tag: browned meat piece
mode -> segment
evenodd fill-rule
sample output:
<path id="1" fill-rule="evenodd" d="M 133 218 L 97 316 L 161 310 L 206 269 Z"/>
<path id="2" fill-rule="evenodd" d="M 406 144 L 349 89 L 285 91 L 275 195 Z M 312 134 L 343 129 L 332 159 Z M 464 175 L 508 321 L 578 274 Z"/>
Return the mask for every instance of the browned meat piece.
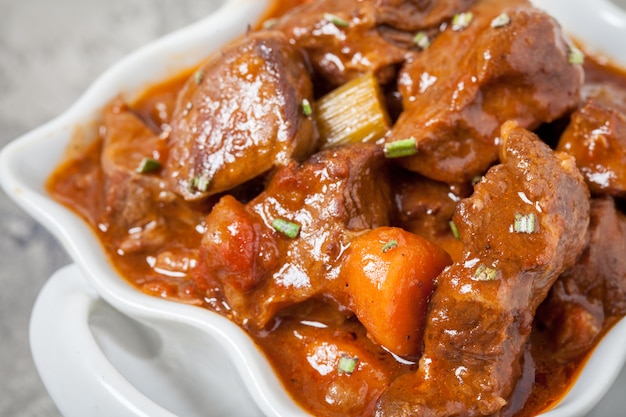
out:
<path id="1" fill-rule="evenodd" d="M 181 92 L 173 115 L 167 171 L 172 189 L 187 200 L 197 200 L 232 188 L 268 171 L 275 166 L 286 166 L 292 158 L 305 158 L 316 147 L 316 135 L 312 120 L 304 115 L 302 108 L 303 99 L 312 100 L 312 84 L 301 54 L 279 31 L 251 34 L 215 54 L 190 78 Z"/>
<path id="2" fill-rule="evenodd" d="M 141 174 L 136 171 L 144 157 L 160 160 L 166 149 L 166 143 L 153 132 L 119 99 L 109 105 L 104 114 L 103 125 L 104 138 L 101 162 L 103 170 L 105 195 L 103 215 L 99 221 L 102 228 L 117 227 L 124 231 L 132 231 L 136 233 L 128 233 L 128 238 L 120 243 L 120 249 L 126 253 L 145 248 L 147 244 L 156 247 L 163 243 L 164 236 L 158 229 L 163 227 L 162 220 L 157 219 L 152 206 L 162 190 L 160 184 L 161 180 L 158 176 Z M 169 194 L 165 191 L 163 196 Z"/>
<path id="3" fill-rule="evenodd" d="M 449 183 L 464 182 L 484 173 L 489 166 L 497 160 L 498 127 L 506 120 L 516 120 L 520 126 L 533 129 L 541 123 L 555 120 L 578 104 L 583 75 L 582 66 L 568 63 L 568 46 L 556 21 L 544 13 L 531 7 L 525 0 L 481 0 L 469 10 L 474 15 L 467 27 L 455 30 L 452 24 L 434 39 L 431 46 L 404 67 L 399 77 L 399 87 L 402 94 L 405 108 L 387 140 L 392 141 L 413 137 L 417 140 L 419 154 L 402 159 L 400 163 L 408 169 L 437 180 Z M 508 18 L 500 25 L 492 25 L 493 20 L 505 12 Z"/>
<path id="4" fill-rule="evenodd" d="M 594 88 L 582 107 L 573 114 L 570 124 L 562 136 L 557 148 L 573 155 L 593 194 L 601 195 L 626 196 L 626 91 L 599 87 Z"/>
<path id="5" fill-rule="evenodd" d="M 592 199 L 591 208 L 590 233 L 589 244 L 572 269 L 563 274 L 553 286 L 547 299 L 537 312 L 537 319 L 540 327 L 555 346 L 554 352 L 558 352 L 557 360 L 564 362 L 574 359 L 587 352 L 593 345 L 600 333 L 605 317 L 618 317 L 626 313 L 626 216 L 616 210 L 613 198 Z"/>
<path id="6" fill-rule="evenodd" d="M 339 258 L 348 245 L 351 233 L 388 224 L 390 209 L 390 193 L 384 169 L 384 155 L 376 145 L 355 145 L 320 152 L 302 165 L 291 164 L 278 170 L 263 193 L 244 206 L 229 196 L 221 199 L 206 219 L 207 228 L 202 242 L 198 281 L 210 294 L 222 291 L 227 302 L 239 315 L 233 318 L 241 324 L 262 327 L 282 308 L 301 302 L 324 292 L 339 272 Z M 273 222 L 278 218 L 301 226 L 296 238 L 287 237 L 273 229 Z"/>
<path id="7" fill-rule="evenodd" d="M 150 248 L 161 247 L 168 239 L 168 230 L 165 224 L 164 214 L 167 210 L 160 210 L 157 206 L 176 206 L 178 211 L 176 221 L 186 225 L 195 225 L 200 221 L 199 216 L 192 210 L 187 208 L 175 194 L 167 190 L 160 175 L 161 168 L 156 164 L 153 172 L 141 173 L 137 171 L 145 157 L 160 162 L 167 150 L 166 140 L 158 136 L 147 127 L 123 101 L 116 99 L 105 109 L 101 131 L 103 135 L 103 147 L 101 159 L 103 178 L 104 199 L 100 217 L 96 222 L 101 230 L 106 230 L 113 235 L 126 236 L 122 240 L 115 242 L 116 250 L 126 254 Z M 111 228 L 119 229 L 115 234 Z"/>
<path id="8" fill-rule="evenodd" d="M 398 29 L 415 32 L 416 31 L 436 26 L 458 13 L 468 9 L 476 0 L 378 0 L 377 18 L 379 23 L 391 26 Z"/>
<path id="9" fill-rule="evenodd" d="M 416 174 L 412 174 L 402 170 L 392 181 L 397 185 L 394 189 L 396 193 L 395 200 L 398 206 L 400 226 L 413 233 L 422 236 L 444 248 L 455 261 L 459 259 L 463 248 L 462 243 L 454 235 L 453 227 L 450 223 L 457 204 L 462 198 L 467 197 L 471 194 L 471 186 L 451 186 L 447 184 L 434 181 Z"/>
<path id="10" fill-rule="evenodd" d="M 430 304 L 425 335 L 425 350 L 416 373 L 404 375 L 396 380 L 380 399 L 377 416 L 480 416 L 495 415 L 504 407 L 521 373 L 521 357 L 532 326 L 534 313 L 559 275 L 573 264 L 585 245 L 589 218 L 589 195 L 583 179 L 570 155 L 553 152 L 532 133 L 508 123 L 502 129 L 503 145 L 501 156 L 502 163 L 490 169 L 470 197 L 460 202 L 454 217 L 465 247 L 463 258 L 440 275 Z"/>
<path id="11" fill-rule="evenodd" d="M 408 51 L 416 46 L 413 39 L 417 30 L 436 27 L 446 19 L 467 8 L 474 0 L 448 0 L 442 1 L 420 0 L 351 0 L 343 1 L 321 0 L 308 3 L 294 9 L 281 18 L 272 28 L 286 33 L 293 43 L 305 50 L 316 73 L 332 86 L 338 86 L 367 72 L 373 72 L 382 84 L 392 81 L 396 74 L 396 65 L 404 62 L 411 53 Z"/>
<path id="12" fill-rule="evenodd" d="M 326 80 L 328 84 L 335 87 L 368 72 L 373 72 L 382 83 L 390 80 L 396 73 L 393 66 L 404 61 L 407 51 L 384 40 L 378 32 L 375 5 L 373 1 L 347 0 L 343 1 L 321 0 L 295 8 L 277 21 L 272 29 L 284 32 L 291 42 L 305 51 L 316 74 Z"/>

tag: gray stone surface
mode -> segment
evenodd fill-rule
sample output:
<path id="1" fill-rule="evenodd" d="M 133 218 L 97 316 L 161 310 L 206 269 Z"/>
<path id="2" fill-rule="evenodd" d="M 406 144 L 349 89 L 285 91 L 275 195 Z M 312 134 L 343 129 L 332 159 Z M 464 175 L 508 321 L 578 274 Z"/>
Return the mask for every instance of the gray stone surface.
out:
<path id="1" fill-rule="evenodd" d="M 216 3 L 206 0 L 28 0 L 0 0 L 0 147 L 22 134 L 53 118 L 70 106 L 93 80 L 114 62 L 136 48 L 160 36 L 206 15 Z M 54 239 L 0 192 L 0 416 L 34 416 L 43 417 L 60 416 L 39 379 L 31 357 L 28 342 L 28 324 L 31 308 L 40 288 L 53 271 L 71 261 Z M 626 0 L 615 0 L 625 5 Z"/>
<path id="2" fill-rule="evenodd" d="M 208 0 L 19 0 L 0 0 L 0 147 L 24 133 L 57 116 L 72 104 L 94 79 L 121 57 L 156 38 L 172 31 L 204 16 L 212 10 L 217 2 Z M 28 324 L 32 305 L 43 284 L 52 273 L 70 260 L 54 239 L 41 227 L 36 224 L 0 190 L 0 416 L 60 416 L 44 388 L 32 362 L 28 341 Z"/>

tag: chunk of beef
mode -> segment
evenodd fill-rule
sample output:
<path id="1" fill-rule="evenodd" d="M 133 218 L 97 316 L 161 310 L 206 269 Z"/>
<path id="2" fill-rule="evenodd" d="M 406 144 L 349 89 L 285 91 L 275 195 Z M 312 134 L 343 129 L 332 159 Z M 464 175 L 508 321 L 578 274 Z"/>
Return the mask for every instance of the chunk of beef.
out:
<path id="1" fill-rule="evenodd" d="M 582 106 L 572 115 L 571 122 L 561 137 L 557 148 L 573 155 L 589 186 L 592 193 L 598 195 L 626 196 L 626 91 L 613 88 L 605 88 L 601 86 L 595 86 Z"/>
<path id="2" fill-rule="evenodd" d="M 556 360 L 566 362 L 587 353 L 599 336 L 605 320 L 609 317 L 618 317 L 626 314 L 626 237 L 626 216 L 616 210 L 614 200 L 609 197 L 591 200 L 590 236 L 588 245 L 574 266 L 560 277 L 553 286 L 548 297 L 537 312 L 537 319 L 540 327 L 555 347 L 554 351 L 558 352 Z"/>
<path id="3" fill-rule="evenodd" d="M 419 175 L 410 173 L 403 170 L 393 179 L 395 185 L 394 190 L 396 192 L 395 199 L 399 212 L 399 226 L 415 234 L 422 236 L 444 248 L 455 260 L 459 259 L 462 251 L 462 243 L 456 238 L 451 221 L 458 202 L 471 194 L 471 186 L 450 185 L 428 179 Z"/>
<path id="4" fill-rule="evenodd" d="M 377 5 L 377 19 L 380 24 L 388 25 L 401 30 L 414 32 L 436 26 L 458 13 L 468 9 L 476 0 L 378 0 Z"/>
<path id="5" fill-rule="evenodd" d="M 292 158 L 305 158 L 316 147 L 316 134 L 312 120 L 304 115 L 302 108 L 303 99 L 312 100 L 312 84 L 300 52 L 279 32 L 251 33 L 239 41 L 214 54 L 188 81 L 181 92 L 172 119 L 172 130 L 166 167 L 172 189 L 187 200 L 200 200 L 210 195 L 230 189 L 266 172 L 274 167 L 287 165 Z"/>
<path id="6" fill-rule="evenodd" d="M 163 189 L 162 181 L 158 176 L 142 174 L 137 172 L 142 160 L 147 157 L 159 161 L 166 150 L 166 142 L 149 129 L 120 98 L 110 104 L 105 111 L 102 124 L 103 146 L 101 161 L 105 193 L 103 214 L 98 221 L 101 228 L 117 227 L 128 238 L 119 243 L 120 249 L 126 253 L 150 247 L 156 247 L 163 243 L 164 236 L 159 229 L 163 229 L 163 219 L 158 219 L 152 202 L 175 197 Z"/>
<path id="7" fill-rule="evenodd" d="M 377 21 L 375 3 L 371 0 L 350 0 L 342 1 L 322 0 L 303 5 L 290 11 L 276 22 L 272 29 L 283 31 L 293 44 L 304 50 L 316 74 L 332 87 L 339 86 L 352 79 L 369 72 L 373 72 L 381 83 L 385 83 L 396 75 L 394 65 L 404 61 L 407 51 L 385 40 L 377 30 Z"/>
<path id="8" fill-rule="evenodd" d="M 229 195 L 222 198 L 207 217 L 207 228 L 202 242 L 198 281 L 211 294 L 224 297 L 235 313 L 233 318 L 241 324 L 262 327 L 281 309 L 319 295 L 332 295 L 332 281 L 337 277 L 340 267 L 339 260 L 354 232 L 389 224 L 390 193 L 385 174 L 383 152 L 374 145 L 360 144 L 323 151 L 301 165 L 293 163 L 278 170 L 271 179 L 265 191 L 244 206 Z M 300 230 L 295 238 L 289 237 L 273 229 L 276 218 L 299 224 Z"/>
<path id="9" fill-rule="evenodd" d="M 158 161 L 162 161 L 167 151 L 166 139 L 155 134 L 145 124 L 122 99 L 116 99 L 105 109 L 101 129 L 103 140 L 101 159 L 104 192 L 103 203 L 99 218 L 94 221 L 101 230 L 107 230 L 111 236 L 123 236 L 121 240 L 113 242 L 115 252 L 131 253 L 143 250 L 166 247 L 171 234 L 166 224 L 168 210 L 176 210 L 176 218 L 168 222 L 177 222 L 186 227 L 198 224 L 201 218 L 198 212 L 189 207 L 179 198 L 169 190 L 161 175 L 161 169 L 157 166 L 155 171 L 142 173 L 137 171 L 145 157 Z"/>
<path id="10" fill-rule="evenodd" d="M 552 284 L 562 272 L 572 266 L 585 245 L 589 216 L 589 195 L 583 179 L 570 155 L 555 153 L 532 133 L 508 123 L 502 129 L 503 145 L 501 155 L 502 163 L 490 169 L 469 198 L 461 201 L 454 216 L 464 245 L 463 259 L 455 263 L 438 277 L 437 286 L 430 303 L 425 334 L 425 349 L 417 372 L 397 378 L 380 400 L 376 415 L 413 416 L 480 416 L 495 415 L 504 407 L 521 373 L 521 360 L 536 309 L 546 296 Z"/>
<path id="11" fill-rule="evenodd" d="M 583 75 L 582 66 L 568 63 L 568 46 L 556 21 L 544 13 L 532 7 L 525 0 L 480 0 L 469 10 L 474 16 L 467 27 L 454 29 L 452 24 L 434 39 L 431 46 L 404 67 L 398 79 L 405 107 L 387 140 L 392 141 L 413 137 L 417 140 L 419 153 L 403 159 L 399 162 L 408 169 L 437 180 L 449 183 L 463 182 L 483 174 L 489 166 L 497 160 L 498 128 L 505 120 L 516 120 L 520 126 L 533 129 L 541 123 L 555 120 L 578 104 Z M 510 22 L 502 25 L 492 25 L 492 21 L 505 12 Z"/>
<path id="12" fill-rule="evenodd" d="M 305 50 L 316 73 L 329 84 L 336 87 L 367 72 L 373 72 L 382 85 L 393 80 L 396 74 L 395 66 L 404 62 L 406 58 L 413 54 L 409 51 L 415 48 L 414 38 L 415 32 L 421 29 L 436 28 L 441 22 L 466 9 L 474 0 L 448 0 L 442 1 L 420 0 L 354 0 L 342 1 L 320 0 L 305 4 L 294 9 L 278 20 L 271 28 L 285 32 L 293 43 Z M 333 22 L 333 15 L 339 19 Z"/>

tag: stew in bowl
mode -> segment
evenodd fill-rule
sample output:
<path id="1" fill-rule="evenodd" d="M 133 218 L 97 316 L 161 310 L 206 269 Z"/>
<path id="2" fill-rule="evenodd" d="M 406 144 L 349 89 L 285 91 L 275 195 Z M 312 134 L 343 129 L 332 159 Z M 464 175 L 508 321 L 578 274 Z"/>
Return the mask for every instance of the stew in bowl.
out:
<path id="1" fill-rule="evenodd" d="M 193 312 L 247 334 L 250 347 L 256 345 L 293 401 L 312 415 L 530 416 L 550 409 L 566 395 L 598 343 L 612 328 L 619 329 L 626 310 L 626 218 L 623 211 L 626 74 L 597 56 L 585 56 L 552 16 L 522 0 L 430 2 L 320 0 L 273 4 L 265 12 L 232 13 L 238 2 L 227 3 L 220 17 L 237 15 L 241 30 L 190 38 L 196 45 L 213 35 L 202 61 L 181 64 L 177 73 L 155 75 L 128 89 L 120 84 L 128 67 L 166 59 L 164 51 L 150 48 L 105 76 L 54 128 L 55 156 L 33 155 L 49 161 L 44 177 L 23 177 L 4 186 L 17 192 L 28 210 L 55 231 L 109 302 L 129 312 L 128 283 L 150 310 Z M 69 134 L 79 121 L 84 122 L 63 162 L 59 164 Z M 43 140 L 35 134 L 14 145 L 13 152 Z M 93 256 L 109 268 L 93 268 Z M 71 211 L 52 204 L 48 195 Z M 98 93 L 109 83 L 108 95 Z"/>

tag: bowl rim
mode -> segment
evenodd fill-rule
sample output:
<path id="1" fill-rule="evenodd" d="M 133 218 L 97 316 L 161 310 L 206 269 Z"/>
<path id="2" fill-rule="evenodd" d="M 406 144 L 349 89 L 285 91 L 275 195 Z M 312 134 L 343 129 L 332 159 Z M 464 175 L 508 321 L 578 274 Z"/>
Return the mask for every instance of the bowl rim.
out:
<path id="1" fill-rule="evenodd" d="M 148 86 L 193 67 L 229 41 L 245 34 L 249 25 L 255 23 L 266 8 L 269 0 L 226 0 L 216 11 L 202 19 L 136 50 L 112 66 L 94 81 L 71 107 L 54 119 L 10 142 L 0 152 L 0 184 L 8 196 L 55 237 L 77 265 L 101 298 L 124 314 L 144 322 L 178 322 L 210 336 L 231 354 L 233 364 L 256 403 L 267 416 L 308 415 L 291 398 L 257 346 L 243 330 L 226 318 L 208 310 L 149 296 L 135 289 L 118 274 L 108 260 L 94 232 L 86 222 L 63 205 L 53 200 L 45 191 L 45 182 L 54 169 L 63 161 L 67 146 L 74 135 L 93 129 L 93 122 L 107 103 L 120 93 L 131 98 L 145 90 Z"/>
<path id="2" fill-rule="evenodd" d="M 107 102 L 120 92 L 132 96 L 141 92 L 148 85 L 196 64 L 226 42 L 245 33 L 248 24 L 258 18 L 269 0 L 228 0 L 212 14 L 188 26 L 135 51 L 103 73 L 72 106 L 58 117 L 9 143 L 0 153 L 0 183 L 9 197 L 54 235 L 103 299 L 126 315 L 147 321 L 179 322 L 211 336 L 233 355 L 233 363 L 256 402 L 265 414 L 276 416 L 308 415 L 288 395 L 267 361 L 251 339 L 236 325 L 217 313 L 147 295 L 133 288 L 113 269 L 92 230 L 82 219 L 47 195 L 44 188 L 45 180 L 62 159 L 67 144 L 78 128 L 87 129 Z M 626 344 L 626 320 L 622 318 L 600 342 L 577 381 L 563 400 L 542 415 L 548 417 L 563 417 L 587 414 L 606 392 L 626 361 L 626 352 L 618 348 Z M 534 0 L 535 4 L 553 14 L 563 13 L 565 29 L 577 36 L 578 22 L 583 16 L 588 26 L 590 21 L 589 8 L 585 9 L 584 0 Z M 621 40 L 626 38 L 626 16 L 620 8 L 605 0 L 599 0 L 593 5 L 592 25 L 605 24 L 604 30 L 622 34 Z M 581 387 L 583 378 L 598 379 L 599 361 L 612 358 L 612 367 L 605 373 L 607 383 Z M 600 37 L 589 45 L 626 67 L 626 52 L 606 54 Z"/>

